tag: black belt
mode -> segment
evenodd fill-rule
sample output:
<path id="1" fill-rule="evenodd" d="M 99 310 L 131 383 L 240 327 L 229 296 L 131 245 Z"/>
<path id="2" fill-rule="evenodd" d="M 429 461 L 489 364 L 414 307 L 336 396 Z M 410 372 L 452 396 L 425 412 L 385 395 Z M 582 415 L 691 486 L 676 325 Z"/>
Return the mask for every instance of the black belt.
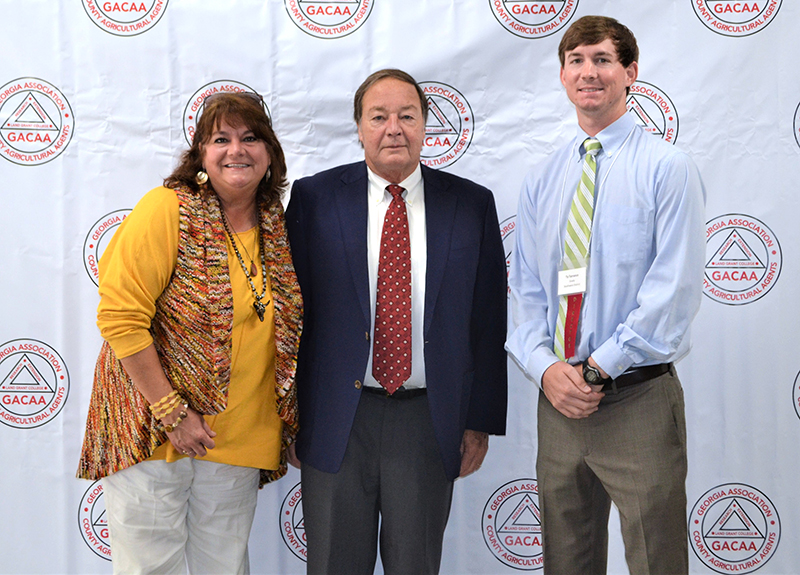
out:
<path id="1" fill-rule="evenodd" d="M 622 374 L 616 378 L 605 383 L 602 389 L 603 392 L 611 390 L 616 391 L 620 389 L 648 381 L 669 372 L 673 363 L 660 364 L 634 368 Z"/>
<path id="2" fill-rule="evenodd" d="M 381 388 L 363 385 L 362 392 L 378 395 L 388 398 L 402 400 L 415 398 L 427 394 L 427 388 L 415 388 L 407 389 L 401 386 L 394 393 L 390 395 L 385 388 Z"/>

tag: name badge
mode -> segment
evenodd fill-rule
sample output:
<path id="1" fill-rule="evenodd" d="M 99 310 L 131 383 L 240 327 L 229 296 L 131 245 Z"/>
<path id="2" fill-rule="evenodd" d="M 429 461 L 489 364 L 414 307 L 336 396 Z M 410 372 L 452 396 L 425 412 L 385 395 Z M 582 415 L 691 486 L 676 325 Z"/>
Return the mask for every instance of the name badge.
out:
<path id="1" fill-rule="evenodd" d="M 586 267 L 572 269 L 559 271 L 558 276 L 558 296 L 566 296 L 586 292 Z"/>

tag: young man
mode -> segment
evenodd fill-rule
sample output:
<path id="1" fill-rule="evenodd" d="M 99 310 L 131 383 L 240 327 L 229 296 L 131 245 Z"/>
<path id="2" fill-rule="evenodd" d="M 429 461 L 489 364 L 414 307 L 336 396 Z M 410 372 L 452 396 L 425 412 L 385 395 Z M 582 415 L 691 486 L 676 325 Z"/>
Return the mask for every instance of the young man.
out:
<path id="1" fill-rule="evenodd" d="M 373 573 L 379 539 L 385 574 L 437 574 L 454 479 L 479 469 L 488 448 L 488 435 L 505 432 L 507 394 L 505 350 L 506 304 L 505 258 L 491 191 L 470 181 L 420 165 L 427 104 L 422 90 L 408 73 L 389 69 L 371 74 L 356 92 L 353 110 L 365 161 L 338 167 L 295 182 L 287 212 L 287 223 L 297 274 L 304 298 L 304 326 L 297 372 L 300 424 L 296 453 L 300 458 L 309 573 L 363 575 Z"/>
<path id="2" fill-rule="evenodd" d="M 683 394 L 673 363 L 689 352 L 689 325 L 700 304 L 704 247 L 703 231 L 705 192 L 697 169 L 687 155 L 642 129 L 626 111 L 626 97 L 638 74 L 638 46 L 630 30 L 612 18 L 589 16 L 577 20 L 566 32 L 559 46 L 560 79 L 577 112 L 578 136 L 530 172 L 523 185 L 517 216 L 517 242 L 509 277 L 513 322 L 506 348 L 529 378 L 539 384 L 537 473 L 544 540 L 544 567 L 546 574 L 606 573 L 610 502 L 619 508 L 628 565 L 632 574 L 688 573 L 685 479 L 687 467 Z"/>

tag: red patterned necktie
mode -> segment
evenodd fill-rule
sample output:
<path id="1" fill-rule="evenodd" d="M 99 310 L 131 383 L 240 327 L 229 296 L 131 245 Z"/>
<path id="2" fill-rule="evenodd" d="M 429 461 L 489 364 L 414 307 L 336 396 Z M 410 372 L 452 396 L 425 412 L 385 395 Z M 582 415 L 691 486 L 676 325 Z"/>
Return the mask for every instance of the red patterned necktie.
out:
<path id="1" fill-rule="evenodd" d="M 402 196 L 404 189 L 392 183 L 386 189 L 393 197 L 387 210 L 383 225 L 378 266 L 376 309 L 372 375 L 392 395 L 411 375 L 411 265 L 409 231 L 405 203 Z"/>

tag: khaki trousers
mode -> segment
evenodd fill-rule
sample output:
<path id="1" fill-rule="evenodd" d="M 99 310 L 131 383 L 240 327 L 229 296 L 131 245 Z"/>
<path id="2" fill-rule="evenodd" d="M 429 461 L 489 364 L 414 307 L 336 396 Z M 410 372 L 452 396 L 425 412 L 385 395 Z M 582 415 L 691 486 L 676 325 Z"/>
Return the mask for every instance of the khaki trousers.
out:
<path id="1" fill-rule="evenodd" d="M 613 500 L 619 511 L 627 564 L 632 575 L 688 574 L 688 542 L 685 483 L 687 471 L 686 438 L 683 392 L 673 366 L 671 371 L 655 379 L 605 395 L 597 412 L 582 420 L 570 420 L 553 408 L 542 392 L 539 397 L 537 474 L 543 533 L 544 573 L 548 575 L 606 574 L 610 504 Z"/>

